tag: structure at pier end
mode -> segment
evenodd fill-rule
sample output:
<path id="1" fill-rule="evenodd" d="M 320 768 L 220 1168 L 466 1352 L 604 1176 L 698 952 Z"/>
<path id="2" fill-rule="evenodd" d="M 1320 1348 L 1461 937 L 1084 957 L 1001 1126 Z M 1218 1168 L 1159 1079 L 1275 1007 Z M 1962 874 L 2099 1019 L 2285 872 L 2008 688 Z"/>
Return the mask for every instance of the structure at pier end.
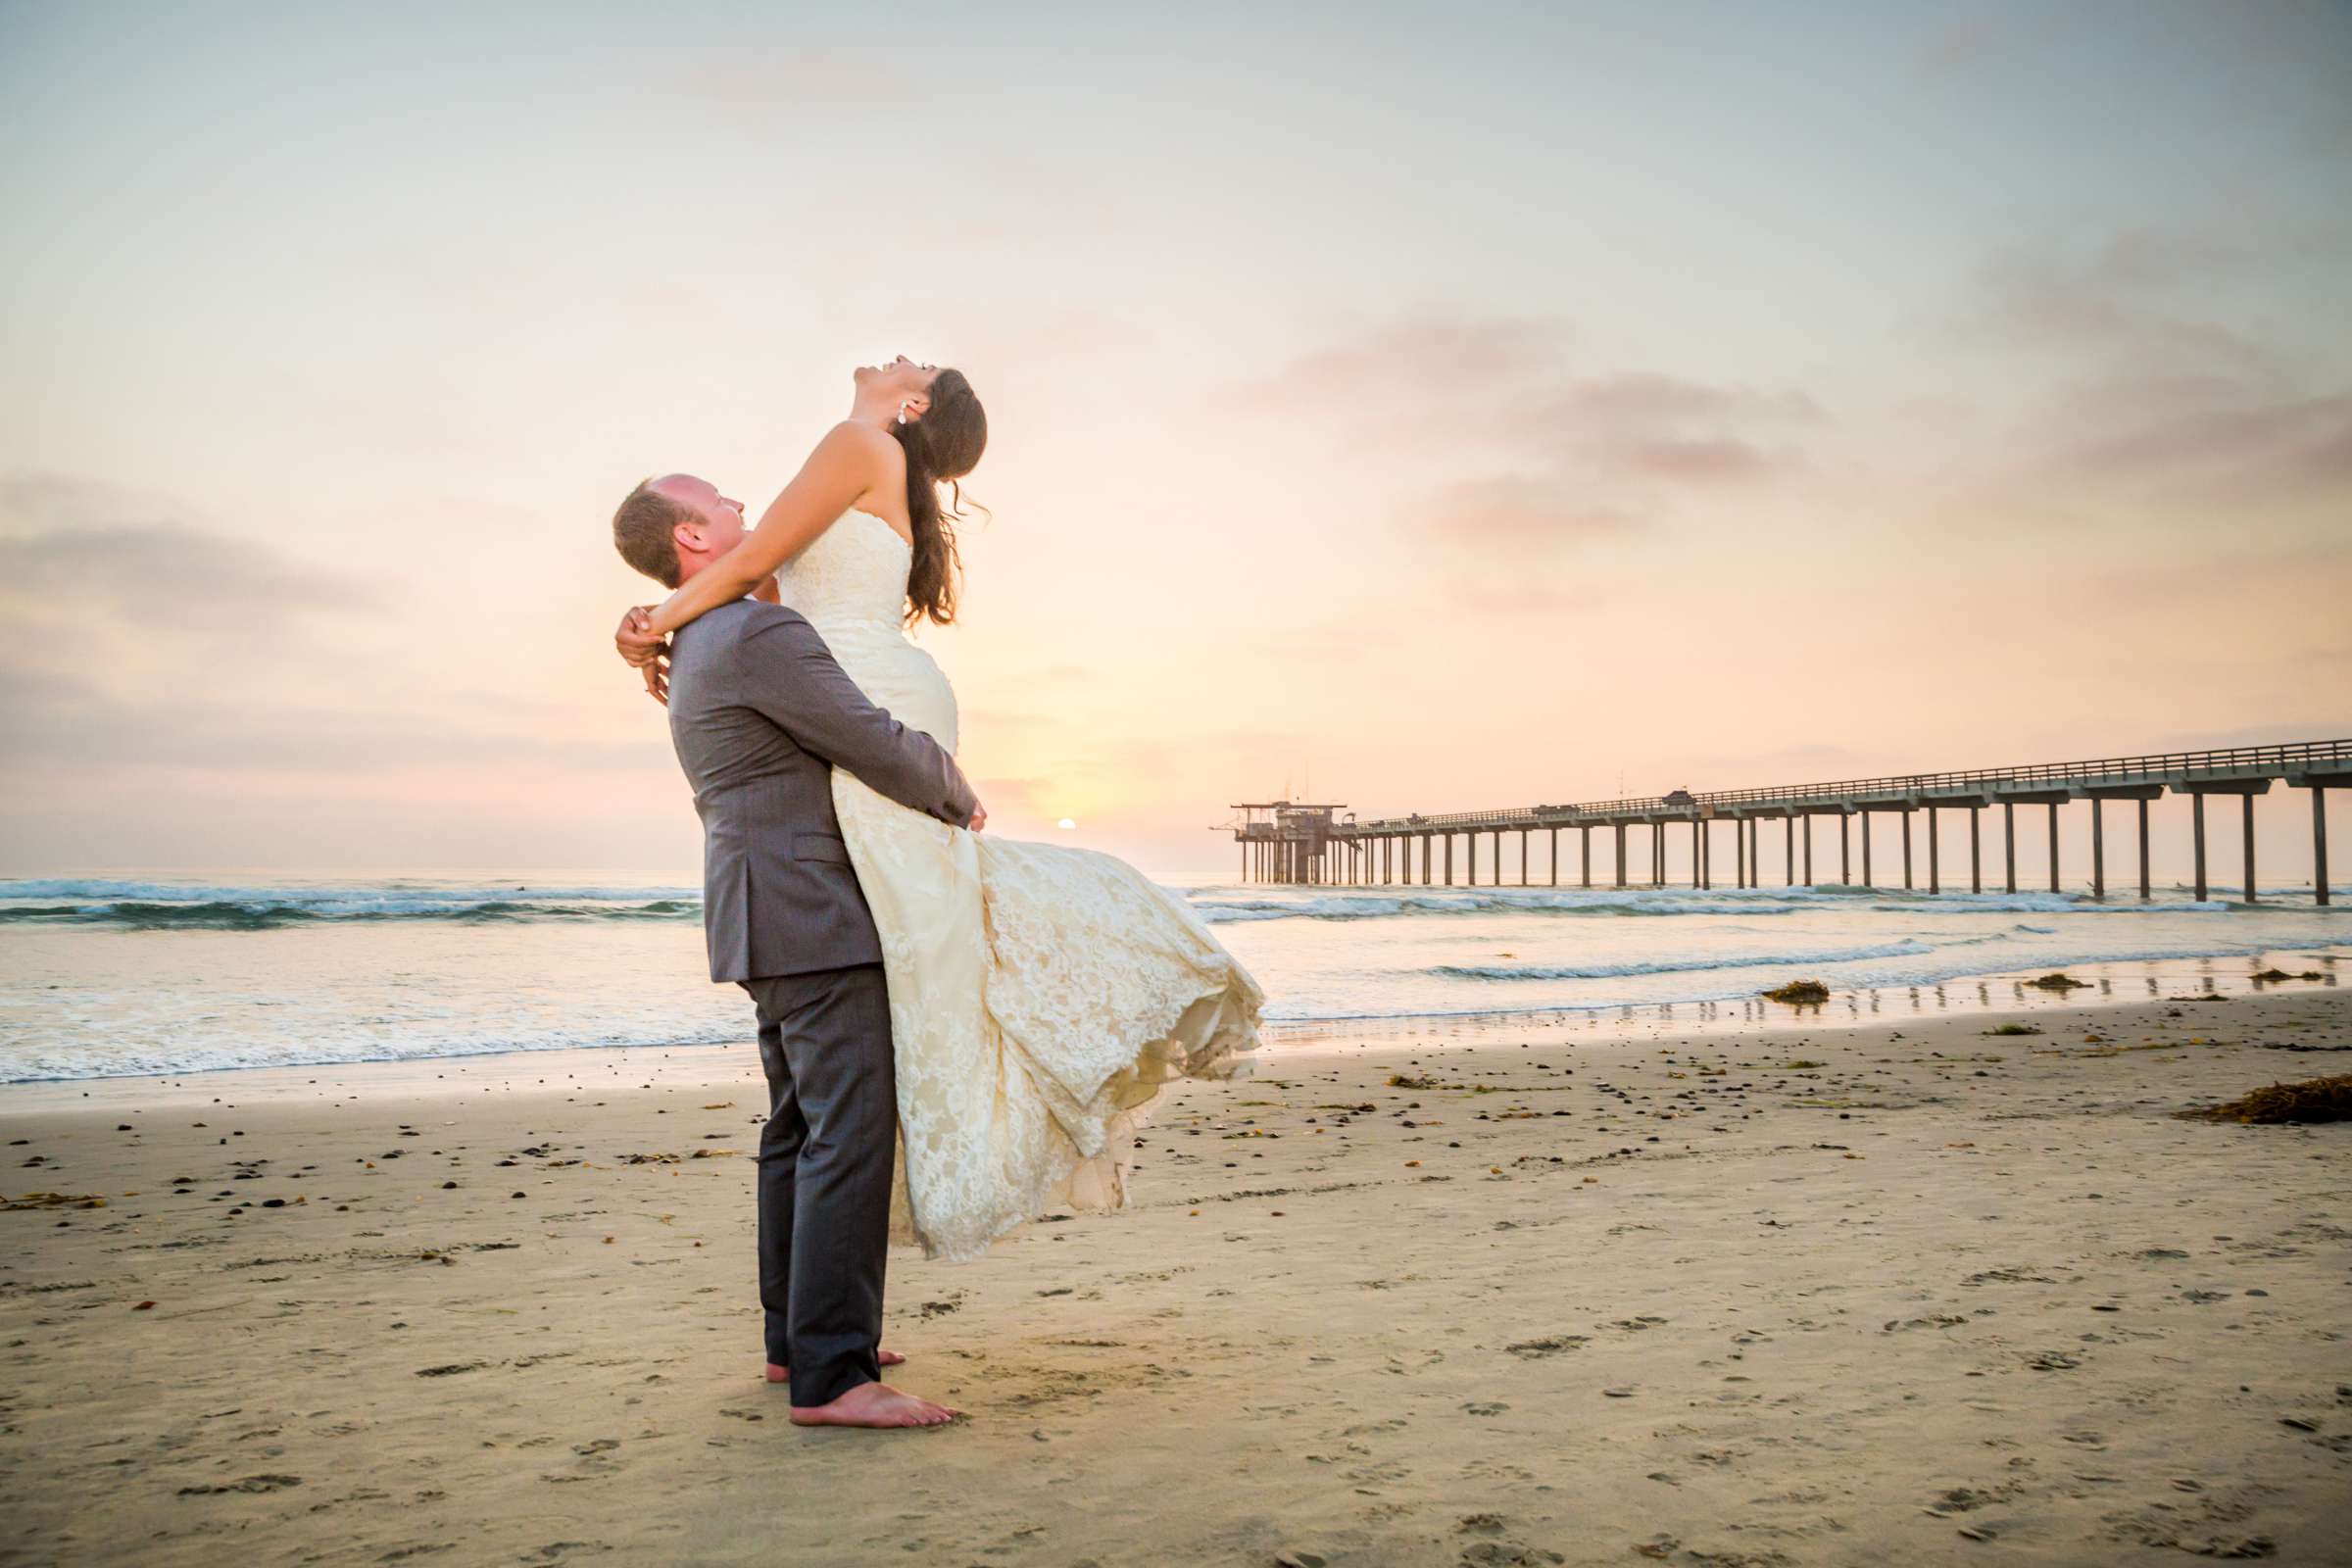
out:
<path id="1" fill-rule="evenodd" d="M 2208 899 L 2207 799 L 2233 796 L 2241 799 L 2243 899 L 2258 901 L 2253 800 L 2278 784 L 2311 791 L 2315 900 L 2328 905 L 2325 792 L 2352 786 L 2352 738 L 1696 794 L 1679 788 L 1659 797 L 1384 818 L 1361 822 L 1338 805 L 1275 802 L 1234 806 L 1237 816 L 1218 828 L 1240 843 L 1244 882 L 1353 885 L 1455 885 L 1454 840 L 1464 839 L 1462 885 L 1476 885 L 1478 836 L 1493 835 L 1490 885 L 1503 885 L 1504 834 L 1518 834 L 1518 885 L 1532 885 L 1530 843 L 1535 831 L 1548 834 L 1545 885 L 1560 886 L 1560 832 L 1579 834 L 1578 885 L 1592 886 L 1592 833 L 1596 827 L 1613 839 L 1613 886 L 1665 886 L 1666 831 L 1686 824 L 1691 836 L 1690 886 L 1712 888 L 1717 822 L 1729 822 L 1734 886 L 1762 886 L 1763 823 L 1782 821 L 1785 886 L 1819 886 L 1832 879 L 1815 875 L 1814 818 L 1838 819 L 1838 885 L 1855 885 L 1854 843 L 1859 840 L 1860 885 L 1874 882 L 1872 816 L 1897 815 L 1903 889 L 1915 889 L 1913 814 L 1925 813 L 1925 892 L 1943 892 L 1942 811 L 1967 812 L 1969 888 L 1984 892 L 1983 811 L 2001 809 L 2002 887 L 2018 892 L 2019 808 L 2046 808 L 2047 886 L 2059 891 L 2060 808 L 2082 802 L 2089 806 L 2093 897 L 2108 892 L 2104 808 L 2129 802 L 2135 808 L 2138 897 L 2149 900 L 2149 804 L 2169 794 L 2189 798 L 2197 900 Z M 1648 827 L 1647 877 L 1629 876 L 1628 833 Z"/>
<path id="2" fill-rule="evenodd" d="M 1341 805 L 1285 802 L 1236 804 L 1228 808 L 1240 814 L 1228 825 L 1241 848 L 1243 882 L 1314 883 L 1328 880 L 1326 869 L 1336 836 L 1343 826 L 1352 824 L 1352 814 L 1344 823 L 1335 816 L 1345 808 Z"/>

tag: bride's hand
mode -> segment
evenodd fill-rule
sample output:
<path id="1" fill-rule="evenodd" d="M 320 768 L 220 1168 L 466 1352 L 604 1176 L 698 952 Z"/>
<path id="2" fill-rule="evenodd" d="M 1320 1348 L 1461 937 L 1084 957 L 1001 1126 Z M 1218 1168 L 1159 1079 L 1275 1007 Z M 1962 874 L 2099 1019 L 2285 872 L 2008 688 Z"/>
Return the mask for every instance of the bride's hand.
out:
<path id="1" fill-rule="evenodd" d="M 667 706 L 669 659 L 665 653 L 642 667 L 642 672 L 648 693 L 663 706 Z"/>
<path id="2" fill-rule="evenodd" d="M 633 607 L 624 613 L 615 634 L 615 650 L 629 665 L 643 669 L 666 650 L 666 636 L 652 631 L 650 607 Z"/>

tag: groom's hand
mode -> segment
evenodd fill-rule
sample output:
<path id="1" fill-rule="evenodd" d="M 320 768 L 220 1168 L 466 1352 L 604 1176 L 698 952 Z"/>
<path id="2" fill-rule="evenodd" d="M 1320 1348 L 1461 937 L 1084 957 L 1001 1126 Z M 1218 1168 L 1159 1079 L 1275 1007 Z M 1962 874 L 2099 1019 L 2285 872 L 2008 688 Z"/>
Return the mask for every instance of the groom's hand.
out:
<path id="1" fill-rule="evenodd" d="M 969 830 L 975 832 L 983 831 L 988 817 L 984 808 L 976 802 L 968 826 Z"/>
<path id="2" fill-rule="evenodd" d="M 665 708 L 667 703 L 669 659 L 665 653 L 645 665 L 641 671 L 649 694 Z"/>

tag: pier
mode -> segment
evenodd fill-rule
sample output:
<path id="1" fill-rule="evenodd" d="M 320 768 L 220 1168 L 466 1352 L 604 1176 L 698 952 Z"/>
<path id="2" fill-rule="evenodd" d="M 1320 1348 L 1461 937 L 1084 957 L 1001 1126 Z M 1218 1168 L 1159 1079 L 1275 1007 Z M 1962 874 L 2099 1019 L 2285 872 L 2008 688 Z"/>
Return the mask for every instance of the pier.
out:
<path id="1" fill-rule="evenodd" d="M 2328 905 L 2326 791 L 2352 787 L 2352 738 L 1695 794 L 1679 789 L 1651 798 L 1357 820 L 1343 804 L 1275 802 L 1236 805 L 1237 817 L 1222 826 L 1240 846 L 1242 881 L 1308 885 L 1475 885 L 1477 840 L 1492 835 L 1491 885 L 1504 885 L 1504 835 L 1517 834 L 1518 886 L 1562 886 L 1561 833 L 1576 833 L 1575 886 L 1593 886 L 1592 832 L 1608 837 L 1613 887 L 1665 887 L 1667 833 L 1687 829 L 1690 840 L 1690 887 L 1713 888 L 1720 821 L 1730 823 L 1728 871 L 1736 888 L 1765 886 L 1766 823 L 1780 821 L 1782 886 L 1829 884 L 1827 846 L 1816 877 L 1815 818 L 1837 818 L 1837 884 L 1858 885 L 1875 886 L 1873 817 L 1883 817 L 1899 847 L 1902 888 L 1919 891 L 1913 816 L 1924 813 L 1924 892 L 1945 891 L 1944 814 L 1966 812 L 1966 883 L 1972 893 L 1985 890 L 1984 812 L 2000 810 L 2000 887 L 2019 892 L 2020 810 L 2046 812 L 2047 888 L 2058 892 L 2062 808 L 2087 804 L 2094 898 L 2108 896 L 2107 807 L 2129 804 L 2135 810 L 2137 896 L 2151 898 L 2148 855 L 2150 805 L 2170 795 L 2189 800 L 2196 900 L 2209 898 L 2207 805 L 2209 797 L 2240 799 L 2243 900 L 2258 903 L 2253 802 L 2276 784 L 2310 791 L 2316 903 Z M 1647 877 L 1629 881 L 1628 836 L 1646 828 Z M 1531 842 L 1539 831 L 1548 837 L 1542 884 L 1531 878 Z M 1462 879 L 1456 883 L 1454 842 L 1463 839 Z"/>

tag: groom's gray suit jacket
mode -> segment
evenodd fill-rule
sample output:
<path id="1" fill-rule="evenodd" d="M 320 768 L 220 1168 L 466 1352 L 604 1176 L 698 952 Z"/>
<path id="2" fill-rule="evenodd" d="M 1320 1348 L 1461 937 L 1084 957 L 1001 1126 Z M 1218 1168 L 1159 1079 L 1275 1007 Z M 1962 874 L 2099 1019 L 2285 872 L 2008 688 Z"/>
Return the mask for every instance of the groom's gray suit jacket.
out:
<path id="1" fill-rule="evenodd" d="M 976 796 L 951 757 L 923 732 L 909 729 L 871 703 L 839 665 L 811 623 L 794 611 L 746 599 L 709 612 L 678 630 L 671 640 L 668 713 L 675 752 L 692 785 L 705 831 L 705 917 L 712 981 L 797 974 L 881 961 L 879 940 L 840 832 L 830 787 L 830 768 L 841 766 L 884 796 L 960 828 L 970 822 Z"/>

